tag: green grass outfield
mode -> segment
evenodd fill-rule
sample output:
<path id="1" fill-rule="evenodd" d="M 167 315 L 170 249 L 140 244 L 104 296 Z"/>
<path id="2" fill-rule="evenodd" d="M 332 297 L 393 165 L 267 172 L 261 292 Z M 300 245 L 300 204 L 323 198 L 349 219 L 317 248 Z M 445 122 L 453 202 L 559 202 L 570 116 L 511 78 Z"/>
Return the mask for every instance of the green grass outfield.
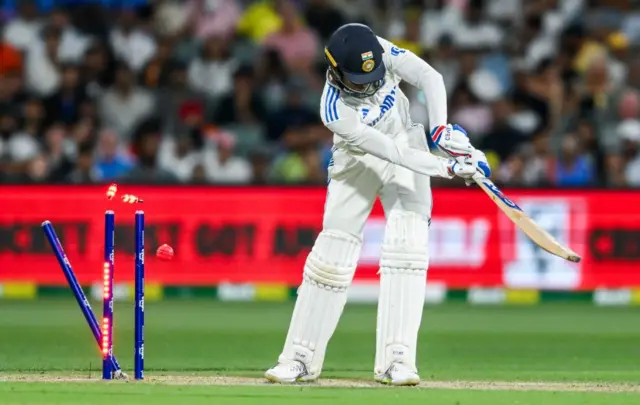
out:
<path id="1" fill-rule="evenodd" d="M 0 301 L 0 381 L 0 401 L 1 405 L 34 404 L 140 404 L 143 400 L 161 404 L 351 404 L 395 404 L 399 401 L 416 400 L 429 404 L 473 405 L 530 404 L 561 405 L 584 404 L 640 404 L 640 308 L 598 308 L 588 304 L 546 304 L 530 307 L 474 307 L 464 304 L 450 304 L 426 307 L 420 339 L 419 366 L 424 383 L 420 388 L 379 388 L 371 383 L 375 332 L 375 306 L 349 306 L 328 350 L 323 383 L 318 386 L 279 387 L 263 383 L 259 377 L 277 359 L 288 325 L 292 304 L 254 303 L 221 303 L 208 300 L 171 300 L 146 304 L 145 382 L 99 382 L 101 364 L 97 347 L 75 302 L 70 299 L 41 299 L 30 302 Z M 115 352 L 126 372 L 132 371 L 133 351 L 133 304 L 119 303 L 116 307 Z"/>

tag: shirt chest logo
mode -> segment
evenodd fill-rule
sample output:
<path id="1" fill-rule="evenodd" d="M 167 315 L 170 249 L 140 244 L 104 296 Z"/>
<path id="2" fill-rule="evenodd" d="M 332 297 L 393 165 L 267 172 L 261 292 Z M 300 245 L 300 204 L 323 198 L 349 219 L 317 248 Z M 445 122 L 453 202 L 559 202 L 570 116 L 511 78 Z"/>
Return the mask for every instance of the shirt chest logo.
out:
<path id="1" fill-rule="evenodd" d="M 362 118 L 364 123 L 369 126 L 374 126 L 382 120 L 385 116 L 387 112 L 391 110 L 395 106 L 396 100 L 397 86 L 394 86 L 389 93 L 385 95 L 379 107 L 365 107 L 361 109 Z"/>

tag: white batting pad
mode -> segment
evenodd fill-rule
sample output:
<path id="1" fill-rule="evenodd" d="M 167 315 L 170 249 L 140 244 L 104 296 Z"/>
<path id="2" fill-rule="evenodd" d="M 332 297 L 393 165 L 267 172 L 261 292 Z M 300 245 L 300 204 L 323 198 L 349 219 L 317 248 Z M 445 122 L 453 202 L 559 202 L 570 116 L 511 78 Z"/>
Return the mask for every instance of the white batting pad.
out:
<path id="1" fill-rule="evenodd" d="M 321 371 L 327 345 L 336 328 L 347 299 L 347 288 L 351 283 L 356 267 L 362 243 L 360 239 L 340 231 L 321 231 L 305 263 L 303 281 L 298 290 L 298 294 L 290 326 L 283 351 L 279 358 L 279 363 L 295 360 L 304 362 L 311 377 L 317 378 Z"/>
<path id="2" fill-rule="evenodd" d="M 428 264 L 428 217 L 409 212 L 393 210 L 388 217 L 380 262 L 380 294 L 378 307 L 376 355 L 374 374 L 379 375 L 385 373 L 394 362 L 405 364 L 416 372 L 416 360 L 417 340 L 424 304 L 426 285 L 426 275 Z"/>

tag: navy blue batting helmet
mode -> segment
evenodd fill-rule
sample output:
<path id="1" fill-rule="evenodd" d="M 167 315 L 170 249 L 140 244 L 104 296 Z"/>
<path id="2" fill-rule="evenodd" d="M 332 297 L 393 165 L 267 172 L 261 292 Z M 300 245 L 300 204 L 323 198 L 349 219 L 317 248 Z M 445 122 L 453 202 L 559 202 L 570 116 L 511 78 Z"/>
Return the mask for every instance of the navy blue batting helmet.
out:
<path id="1" fill-rule="evenodd" d="M 382 58 L 384 50 L 377 37 L 367 25 L 353 23 L 341 26 L 332 35 L 325 49 L 325 56 L 331 73 L 338 85 L 348 93 L 357 97 L 367 97 L 373 95 L 383 84 L 386 71 Z"/>

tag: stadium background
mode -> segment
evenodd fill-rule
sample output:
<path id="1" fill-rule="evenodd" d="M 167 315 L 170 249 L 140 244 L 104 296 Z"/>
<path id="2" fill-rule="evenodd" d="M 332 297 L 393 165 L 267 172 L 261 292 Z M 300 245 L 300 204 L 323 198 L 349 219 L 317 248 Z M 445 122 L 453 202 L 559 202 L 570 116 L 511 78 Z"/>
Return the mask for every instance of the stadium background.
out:
<path id="1" fill-rule="evenodd" d="M 331 31 L 345 22 L 365 22 L 383 36 L 422 56 L 443 74 L 448 92 L 450 121 L 465 126 L 474 144 L 488 152 L 498 184 L 537 221 L 584 256 L 582 264 L 567 264 L 535 249 L 481 192 L 453 182 L 435 181 L 435 207 L 431 233 L 430 302 L 461 299 L 476 302 L 534 303 L 547 299 L 573 299 L 625 305 L 640 303 L 640 194 L 634 188 L 640 185 L 640 8 L 634 1 L 534 0 L 366 1 L 362 0 L 254 1 L 219 0 L 155 1 L 3 1 L 0 58 L 0 298 L 31 298 L 69 292 L 38 226 L 45 218 L 54 222 L 82 283 L 88 287 L 100 279 L 103 211 L 115 208 L 119 226 L 117 279 L 119 298 L 130 297 L 133 207 L 107 202 L 103 195 L 109 182 L 119 183 L 121 191 L 143 196 L 147 217 L 148 299 L 203 296 L 227 300 L 287 300 L 293 297 L 305 257 L 319 229 L 332 136 L 319 122 L 318 103 L 324 79 L 322 45 Z M 376 296 L 376 269 L 383 226 L 382 210 L 377 206 L 365 230 L 365 244 L 351 300 L 373 302 Z M 420 92 L 407 87 L 414 120 L 429 125 Z M 170 243 L 177 252 L 173 262 L 159 263 L 152 254 L 159 243 Z"/>

